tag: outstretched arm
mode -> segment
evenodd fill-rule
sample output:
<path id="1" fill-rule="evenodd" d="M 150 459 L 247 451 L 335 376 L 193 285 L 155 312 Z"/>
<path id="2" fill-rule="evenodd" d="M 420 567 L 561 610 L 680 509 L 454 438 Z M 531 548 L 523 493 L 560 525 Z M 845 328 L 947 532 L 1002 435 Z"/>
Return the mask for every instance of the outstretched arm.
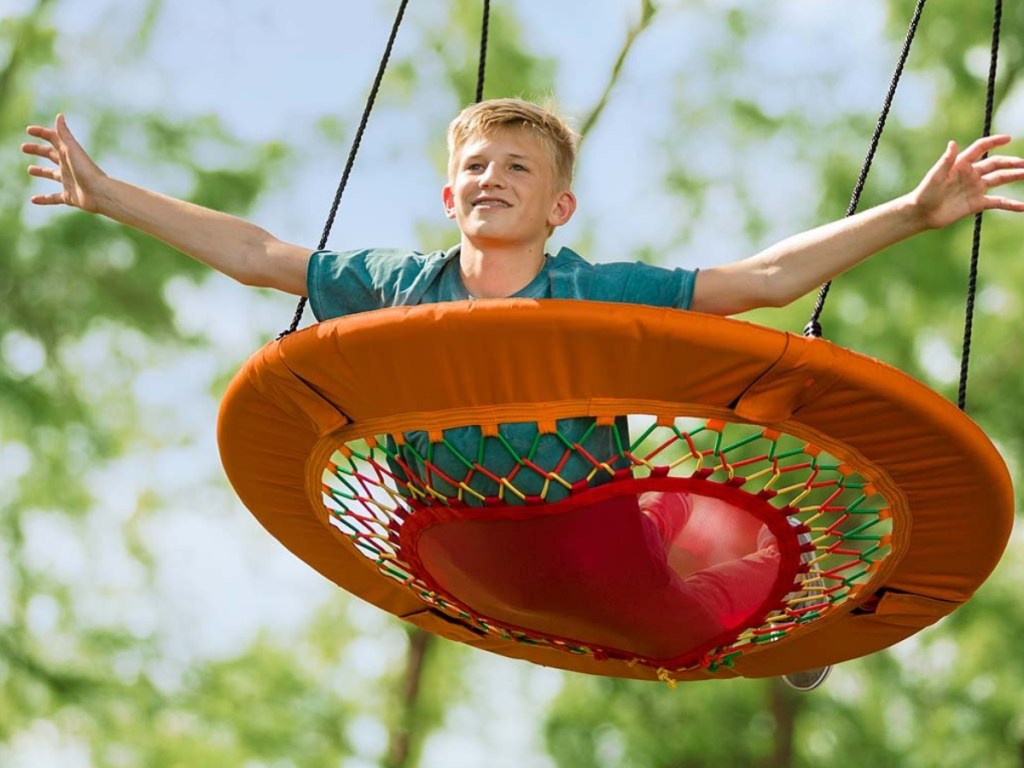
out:
<path id="1" fill-rule="evenodd" d="M 994 156 L 982 159 L 986 152 L 1010 142 L 1010 136 L 1000 135 L 980 139 L 958 154 L 956 142 L 950 142 L 944 154 L 912 192 L 864 212 L 788 238 L 748 259 L 719 267 L 701 270 L 698 274 L 692 305 L 692 310 L 730 316 L 757 307 L 784 306 L 885 248 L 928 229 L 943 227 L 970 215 L 990 208 L 1024 213 L 1024 203 L 1003 196 L 987 194 L 992 189 L 1011 182 L 1024 180 L 1024 159 L 1011 156 Z"/>
<path id="2" fill-rule="evenodd" d="M 52 165 L 29 167 L 28 172 L 34 176 L 55 181 L 63 187 L 60 192 L 32 196 L 31 202 L 38 205 L 66 205 L 102 215 L 145 232 L 190 256 L 247 285 L 275 288 L 298 296 L 306 293 L 306 268 L 312 249 L 284 243 L 261 228 L 238 218 L 137 187 L 107 176 L 91 159 L 72 134 L 63 115 L 58 115 L 54 127 L 29 126 L 26 133 L 47 143 L 24 143 L 21 148 L 23 153 L 47 159 Z"/>

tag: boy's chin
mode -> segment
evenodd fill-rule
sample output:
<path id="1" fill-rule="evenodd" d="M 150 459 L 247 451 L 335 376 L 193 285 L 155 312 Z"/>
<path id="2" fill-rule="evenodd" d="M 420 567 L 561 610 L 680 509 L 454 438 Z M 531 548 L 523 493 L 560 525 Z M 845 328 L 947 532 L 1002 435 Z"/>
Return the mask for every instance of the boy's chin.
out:
<path id="1" fill-rule="evenodd" d="M 501 242 L 519 239 L 506 227 L 496 226 L 492 224 L 486 223 L 482 225 L 470 226 L 461 229 L 464 234 L 473 241 Z"/>

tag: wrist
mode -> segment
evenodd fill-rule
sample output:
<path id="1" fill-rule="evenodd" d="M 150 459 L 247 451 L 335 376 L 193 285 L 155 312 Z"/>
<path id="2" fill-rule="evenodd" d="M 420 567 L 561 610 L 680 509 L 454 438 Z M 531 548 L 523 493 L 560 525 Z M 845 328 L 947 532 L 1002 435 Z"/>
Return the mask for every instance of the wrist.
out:
<path id="1" fill-rule="evenodd" d="M 100 173 L 92 185 L 91 196 L 95 212 L 116 219 L 115 212 L 118 206 L 118 186 L 121 182 L 104 174 Z"/>
<path id="2" fill-rule="evenodd" d="M 919 192 L 915 190 L 894 199 L 892 203 L 901 226 L 907 236 L 911 236 L 935 227 L 930 221 L 927 209 L 923 204 Z"/>

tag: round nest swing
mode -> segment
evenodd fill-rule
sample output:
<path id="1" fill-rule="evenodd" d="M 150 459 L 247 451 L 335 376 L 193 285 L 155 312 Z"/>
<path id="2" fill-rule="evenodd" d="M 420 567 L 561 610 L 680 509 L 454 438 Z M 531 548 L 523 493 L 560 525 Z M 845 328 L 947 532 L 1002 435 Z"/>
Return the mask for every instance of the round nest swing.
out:
<path id="1" fill-rule="evenodd" d="M 984 434 L 952 404 L 894 368 L 825 342 L 713 316 L 637 306 L 568 301 L 495 300 L 388 309 L 325 322 L 267 345 L 237 375 L 224 400 L 219 435 L 225 468 L 245 506 L 289 549 L 341 587 L 425 629 L 495 652 L 579 671 L 635 677 L 701 677 L 722 669 L 747 676 L 773 675 L 860 656 L 896 643 L 965 602 L 997 563 L 1012 523 L 1012 489 L 1004 464 Z M 532 422 L 539 439 L 559 439 L 559 420 L 592 417 L 595 429 L 612 429 L 621 414 L 636 414 L 634 436 L 613 456 L 585 456 L 578 439 L 566 442 L 564 458 L 592 466 L 583 482 L 566 489 L 558 467 L 531 467 L 529 446 L 502 445 L 502 425 Z M 432 452 L 446 450 L 445 430 L 468 425 L 507 452 L 508 460 L 497 470 L 464 455 L 465 476 L 450 478 L 428 468 L 444 462 L 434 454 L 420 457 L 427 471 L 410 466 L 415 457 L 398 442 L 415 429 L 428 433 Z M 663 503 L 660 518 L 638 512 L 643 495 L 656 492 L 700 501 L 709 510 Z M 409 374 L 435 358 L 447 361 L 428 377 Z M 743 590 L 735 595 L 718 593 L 724 583 Z M 543 367 L 535 361 L 538 347 L 546 349 Z"/>
<path id="2" fill-rule="evenodd" d="M 224 469 L 246 507 L 291 551 L 341 587 L 428 631 L 503 655 L 580 672 L 671 681 L 721 676 L 768 677 L 854 658 L 891 646 L 949 613 L 968 599 L 991 572 L 1004 549 L 1013 519 L 1013 491 L 1006 467 L 990 441 L 961 410 L 923 385 L 883 363 L 823 341 L 693 312 L 594 302 L 509 299 L 392 308 L 331 320 L 273 341 L 253 356 L 230 384 L 221 409 L 218 433 Z M 534 459 L 554 455 L 560 458 L 548 466 Z"/>

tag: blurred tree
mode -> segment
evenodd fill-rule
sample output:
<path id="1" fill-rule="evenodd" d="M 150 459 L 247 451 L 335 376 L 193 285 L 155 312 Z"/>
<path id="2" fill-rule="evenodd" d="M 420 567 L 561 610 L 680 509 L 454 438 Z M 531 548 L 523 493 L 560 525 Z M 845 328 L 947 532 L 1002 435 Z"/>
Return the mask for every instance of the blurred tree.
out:
<path id="1" fill-rule="evenodd" d="M 0 229 L 0 468 L 0 749 L 49 724 L 87 748 L 95 765 L 336 765 L 347 755 L 394 768 L 417 766 L 430 736 L 447 726 L 451 712 L 473 695 L 467 669 L 478 665 L 480 653 L 370 620 L 339 594 L 291 644 L 258 636 L 216 659 L 169 660 L 157 631 L 89 617 L 79 574 L 118 558 L 132 563 L 139 592 L 153 600 L 154 563 L 143 526 L 166 502 L 148 488 L 132 493 L 126 520 L 98 507 L 97 477 L 151 440 L 141 409 L 125 395 L 147 361 L 204 346 L 209 340 L 180 330 L 169 294 L 176 284 L 200 282 L 208 272 L 142 235 L 76 211 L 41 218 L 28 212 L 23 157 L 0 155 Z M 842 666 L 824 691 L 800 698 L 774 681 L 719 681 L 667 691 L 663 686 L 568 675 L 544 725 L 550 755 L 560 766 L 859 765 L 865 762 L 900 766 L 1020 765 L 1024 723 L 1019 697 L 1024 666 L 1012 643 L 1024 621 L 1015 586 L 1024 575 L 1018 544 L 975 600 L 937 627 L 887 653 Z M 780 235 L 769 206 L 780 194 L 754 171 L 765 145 L 816 180 L 813 192 L 787 202 L 801 228 L 842 215 L 875 114 L 829 97 L 859 61 L 827 60 L 783 81 L 764 45 L 780 36 L 779 5 L 749 4 L 726 11 L 718 4 L 637 2 L 638 20 L 625 36 L 623 59 L 640 33 L 679 18 L 707 30 L 702 70 L 664 72 L 680 86 L 673 117 L 687 131 L 669 130 L 656 174 L 684 215 L 666 223 L 674 249 L 685 253 L 702 218 L 741 233 L 752 252 Z M 970 232 L 963 226 L 922 237 L 862 266 L 837 283 L 824 318 L 826 337 L 881 358 L 952 394 L 948 360 L 957 357 Z M 897 108 L 862 206 L 907 191 L 933 162 L 948 136 L 967 141 L 979 130 L 988 25 L 987 5 L 958 1 L 927 9 L 910 64 L 911 84 L 926 117 Z M 278 143 L 251 147 L 237 140 L 215 119 L 177 120 L 163 114 L 116 109 L 100 101 L 88 107 L 97 159 L 126 157 L 184 173 L 190 200 L 244 214 L 281 173 L 288 154 Z M 1020 224 L 995 215 L 986 225 L 970 410 L 1018 468 L 1024 432 L 1018 337 L 1024 268 L 1013 259 Z M 438 147 L 446 118 L 473 95 L 480 18 L 477 4 L 449 3 L 443 16 L 419 20 L 424 49 L 397 63 L 385 88 L 397 109 L 415 102 Z M 28 12 L 0 22 L 0 136 L 13 147 L 27 123 L 50 119 L 63 94 L 39 86 L 62 72 L 57 34 L 50 21 L 61 1 L 39 0 Z M 495 5 L 487 95 L 545 96 L 554 89 L 556 62 L 531 50 L 514 5 Z M 1021 98 L 1019 35 L 1004 34 L 999 104 Z M 162 6 L 148 2 L 119 54 L 125 66 L 142 53 Z M 799 331 L 810 309 L 810 297 L 788 310 L 752 314 L 755 321 Z M 889 0 L 887 26 L 894 60 L 913 3 Z M 393 662 L 380 674 L 360 669 L 359 642 L 366 635 Z M 239 160 L 224 166 L 198 162 L 199 147 L 210 146 Z M 423 247 L 450 244 L 451 230 L 422 225 Z M 642 235 L 631 256 L 657 262 L 664 250 Z M 729 149 L 722 167 L 707 163 L 709 136 Z M 1024 30 L 1024 8 L 1007 7 L 1004 30 Z M 598 118 L 621 92 L 609 87 L 590 113 Z M 61 560 L 70 552 L 90 560 L 77 570 Z M 862 8 L 834 8 L 834 25 Z M 333 140 L 342 141 L 346 128 L 328 120 Z M 871 83 L 880 105 L 886 81 Z M 610 87 L 622 69 L 617 63 L 607 73 Z"/>
<path id="2" fill-rule="evenodd" d="M 151 592 L 155 576 L 149 544 L 139 528 L 166 503 L 144 488 L 122 505 L 137 510 L 125 521 L 109 509 L 120 492 L 98 483 L 104 472 L 126 459 L 148 432 L 142 409 L 129 395 L 144 365 L 203 345 L 206 339 L 179 330 L 167 291 L 174 281 L 200 282 L 209 271 L 140 233 L 78 211 L 30 212 L 26 158 L 13 150 L 0 154 L 0 227 L 5 235 L 0 250 L 0 751 L 51 727 L 95 765 L 245 765 L 256 759 L 332 767 L 350 749 L 345 732 L 352 699 L 321 683 L 322 669 L 337 664 L 350 633 L 338 616 L 329 625 L 337 641 L 315 671 L 301 658 L 256 638 L 233 658 L 187 664 L 169 677 L 162 639 L 127 619 L 99 618 L 94 609 L 106 586 L 90 578 L 106 568 L 123 568 L 137 579 L 125 592 Z M 279 175 L 288 155 L 279 143 L 249 146 L 230 135 L 215 117 L 179 121 L 159 113 L 111 107 L 98 92 L 94 102 L 76 105 L 91 116 L 91 150 L 99 163 L 140 161 L 155 171 L 173 167 L 192 201 L 234 213 L 246 213 Z M 38 0 L 22 14 L 0 21 L 0 137 L 4 146 L 17 148 L 27 124 L 51 121 L 57 110 L 68 108 L 69 94 L 51 85 L 70 64 L 62 57 L 73 41 L 60 38 L 51 20 L 63 9 L 59 0 Z M 142 55 L 162 7 L 159 0 L 135 8 L 137 24 L 120 50 L 109 38 L 110 53 L 128 67 Z M 222 165 L 198 160 L 200 146 L 231 160 Z"/>

